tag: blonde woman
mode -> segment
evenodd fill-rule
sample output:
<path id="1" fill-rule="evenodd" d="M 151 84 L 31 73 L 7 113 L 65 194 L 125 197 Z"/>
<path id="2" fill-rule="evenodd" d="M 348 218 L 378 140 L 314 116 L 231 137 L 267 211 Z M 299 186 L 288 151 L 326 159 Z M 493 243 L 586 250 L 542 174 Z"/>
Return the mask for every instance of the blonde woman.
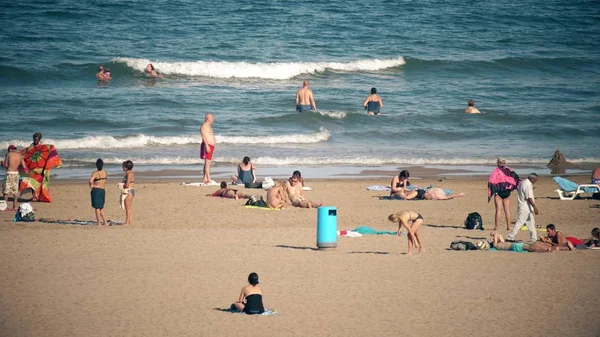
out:
<path id="1" fill-rule="evenodd" d="M 406 210 L 401 212 L 389 215 L 388 220 L 392 222 L 398 222 L 398 236 L 401 236 L 401 230 L 403 225 L 408 232 L 408 255 L 412 255 L 412 247 L 418 248 L 420 252 L 424 251 L 422 243 L 422 239 L 420 233 L 420 227 L 423 223 L 423 217 L 419 213 L 412 211 Z"/>
<path id="2" fill-rule="evenodd" d="M 281 209 L 289 206 L 289 199 L 287 194 L 286 189 L 285 181 L 279 181 L 267 191 L 267 204 L 269 208 Z"/>

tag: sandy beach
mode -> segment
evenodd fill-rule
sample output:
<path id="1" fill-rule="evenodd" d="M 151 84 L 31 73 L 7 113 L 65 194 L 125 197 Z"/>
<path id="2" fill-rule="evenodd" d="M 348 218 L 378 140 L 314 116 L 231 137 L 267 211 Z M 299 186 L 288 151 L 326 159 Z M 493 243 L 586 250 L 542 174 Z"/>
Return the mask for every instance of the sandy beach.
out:
<path id="1" fill-rule="evenodd" d="M 293 209 L 274 211 L 243 208 L 244 201 L 204 197 L 218 187 L 183 187 L 177 182 L 138 179 L 134 204 L 134 224 L 130 227 L 116 226 L 106 227 L 12 222 L 13 213 L 0 212 L 0 336 L 412 336 L 467 335 L 598 336 L 600 251 L 580 251 L 543 254 L 483 251 L 461 252 L 446 250 L 454 240 L 478 241 L 487 238 L 493 226 L 494 205 L 487 202 L 487 177 L 452 177 L 441 183 L 436 176 L 412 181 L 419 186 L 433 185 L 468 194 L 464 198 L 446 201 L 389 201 L 377 199 L 388 192 L 366 191 L 366 185 L 388 185 L 390 179 L 345 179 L 307 180 L 307 197 L 338 208 L 338 230 L 367 226 L 382 230 L 395 230 L 397 226 L 387 221 L 388 214 L 410 208 L 424 215 L 423 235 L 426 252 L 407 257 L 407 238 L 388 235 L 338 238 L 338 249 L 326 251 L 316 250 L 317 210 Z M 600 225 L 600 201 L 590 200 L 558 201 L 553 180 L 543 176 L 535 186 L 536 200 L 541 213 L 535 218 L 539 225 L 554 224 L 567 235 L 587 239 L 592 228 Z M 34 203 L 36 217 L 94 220 L 86 182 L 51 182 L 53 204 Z M 218 311 L 235 301 L 250 272 L 258 272 L 264 291 L 265 306 L 279 312 L 273 316 L 245 316 Z M 116 177 L 108 178 L 106 213 L 109 219 L 124 220 L 125 213 L 117 207 Z M 486 231 L 467 231 L 462 226 L 468 213 L 476 211 L 482 215 Z M 517 201 L 513 193 L 511 206 L 515 220 Z M 589 176 L 576 176 L 573 180 L 586 183 Z M 528 239 L 528 232 L 521 230 L 518 239 Z M 264 195 L 266 191 L 241 189 Z M 499 233 L 506 234 L 504 222 Z"/>

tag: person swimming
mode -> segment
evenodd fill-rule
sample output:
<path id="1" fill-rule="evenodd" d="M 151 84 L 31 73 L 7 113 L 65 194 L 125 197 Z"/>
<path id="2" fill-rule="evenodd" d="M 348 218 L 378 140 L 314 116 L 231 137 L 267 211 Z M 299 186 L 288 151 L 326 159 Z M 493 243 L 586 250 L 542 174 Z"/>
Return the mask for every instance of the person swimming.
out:
<path id="1" fill-rule="evenodd" d="M 377 95 L 377 89 L 373 87 L 371 90 L 371 95 L 368 96 L 363 102 L 363 106 L 367 111 L 368 115 L 379 115 L 380 113 L 380 109 L 383 108 L 383 104 L 381 99 L 379 95 Z"/>

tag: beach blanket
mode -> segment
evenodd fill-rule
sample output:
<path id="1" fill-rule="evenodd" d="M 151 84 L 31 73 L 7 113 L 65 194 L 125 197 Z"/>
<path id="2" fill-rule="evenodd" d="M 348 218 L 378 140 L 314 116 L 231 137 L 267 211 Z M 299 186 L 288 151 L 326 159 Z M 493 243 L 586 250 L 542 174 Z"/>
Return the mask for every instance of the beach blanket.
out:
<path id="1" fill-rule="evenodd" d="M 407 200 L 396 197 L 388 196 L 378 196 L 379 200 L 388 200 L 405 201 L 415 201 L 424 200 L 422 199 L 413 199 Z"/>
<path id="2" fill-rule="evenodd" d="M 387 231 L 377 230 L 367 226 L 361 226 L 351 230 L 346 230 L 338 231 L 338 235 L 341 236 L 355 237 L 359 237 L 363 235 L 396 235 L 399 233 L 396 231 Z"/>
<path id="3" fill-rule="evenodd" d="M 576 191 L 579 185 L 579 184 L 576 183 L 564 178 L 560 177 L 554 177 L 553 179 L 559 186 L 563 191 L 568 192 L 572 192 Z M 587 193 L 592 194 L 598 191 L 594 188 L 588 188 L 584 187 L 583 190 Z"/>
<path id="4" fill-rule="evenodd" d="M 242 206 L 245 208 L 259 209 L 273 211 L 271 210 L 276 210 L 278 211 L 282 209 L 280 209 L 265 207 L 258 206 L 246 205 Z"/>
<path id="5" fill-rule="evenodd" d="M 520 179 L 518 175 L 511 169 L 505 166 L 502 166 L 495 169 L 490 176 L 488 182 L 488 202 L 490 201 L 492 196 L 497 193 L 507 191 L 511 191 L 517 189 L 520 183 Z"/>
<path id="6" fill-rule="evenodd" d="M 38 222 L 47 223 L 61 224 L 66 225 L 96 225 L 97 223 L 96 221 L 90 220 L 68 219 L 61 219 L 45 218 L 41 218 L 37 220 Z M 108 225 L 122 225 L 123 223 L 124 222 L 112 220 L 108 220 L 107 219 Z"/>
<path id="7" fill-rule="evenodd" d="M 219 186 L 220 184 L 213 180 L 212 179 L 209 183 L 199 182 L 193 182 L 189 183 L 187 182 L 183 182 L 179 185 L 186 186 Z"/>
<path id="8" fill-rule="evenodd" d="M 378 185 L 371 185 L 366 187 L 367 190 L 376 191 L 390 191 L 391 189 L 391 187 L 390 186 Z"/>
<path id="9" fill-rule="evenodd" d="M 242 315 L 247 315 L 247 314 L 238 310 L 232 305 L 229 309 L 217 309 L 220 311 L 232 313 Z M 265 309 L 265 310 L 262 314 L 254 315 L 250 315 L 253 316 L 268 316 L 277 314 L 277 312 L 275 310 L 271 309 Z"/>

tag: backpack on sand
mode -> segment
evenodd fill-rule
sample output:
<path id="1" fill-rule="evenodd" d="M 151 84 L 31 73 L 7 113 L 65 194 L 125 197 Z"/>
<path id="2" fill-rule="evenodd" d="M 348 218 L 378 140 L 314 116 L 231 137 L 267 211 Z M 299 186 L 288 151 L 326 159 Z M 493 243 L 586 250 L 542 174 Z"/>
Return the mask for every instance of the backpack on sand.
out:
<path id="1" fill-rule="evenodd" d="M 483 226 L 483 222 L 481 217 L 479 213 L 475 212 L 473 212 L 468 215 L 465 221 L 465 228 L 471 230 L 477 229 L 482 230 L 484 230 Z"/>
<path id="2" fill-rule="evenodd" d="M 455 250 L 476 250 L 478 249 L 476 245 L 471 242 L 465 241 L 455 241 L 450 244 L 450 249 Z"/>

